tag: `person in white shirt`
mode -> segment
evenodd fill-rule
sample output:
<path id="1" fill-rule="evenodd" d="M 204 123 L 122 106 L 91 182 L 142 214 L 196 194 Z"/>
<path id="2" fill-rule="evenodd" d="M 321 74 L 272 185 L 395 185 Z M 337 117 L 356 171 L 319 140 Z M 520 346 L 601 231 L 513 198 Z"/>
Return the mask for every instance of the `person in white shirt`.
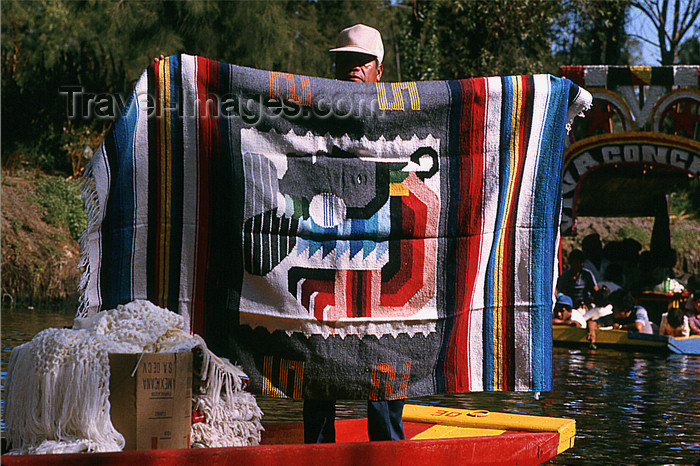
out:
<path id="1" fill-rule="evenodd" d="M 651 334 L 653 333 L 652 325 L 647 312 L 643 307 L 635 305 L 634 299 L 630 293 L 624 290 L 619 290 L 609 295 L 609 303 L 612 304 L 612 314 L 593 320 L 587 322 L 588 333 L 587 338 L 590 343 L 596 343 L 596 332 L 599 327 L 605 327 L 612 326 L 613 329 L 618 329 L 636 331 L 640 333 Z"/>
<path id="2" fill-rule="evenodd" d="M 690 335 L 690 329 L 688 321 L 688 318 L 680 307 L 673 307 L 667 312 L 662 314 L 661 321 L 659 328 L 659 334 L 675 337 L 686 337 Z"/>
<path id="3" fill-rule="evenodd" d="M 557 298 L 553 311 L 552 322 L 555 325 L 567 325 L 581 327 L 585 327 L 586 324 L 581 313 L 577 310 L 572 309 L 572 299 L 568 296 L 560 293 Z"/>

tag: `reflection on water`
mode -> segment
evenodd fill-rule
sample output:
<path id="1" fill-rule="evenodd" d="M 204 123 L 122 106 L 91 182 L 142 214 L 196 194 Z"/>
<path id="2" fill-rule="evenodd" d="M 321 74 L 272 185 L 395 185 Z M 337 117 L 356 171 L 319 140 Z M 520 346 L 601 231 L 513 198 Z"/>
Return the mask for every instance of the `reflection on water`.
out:
<path id="1" fill-rule="evenodd" d="M 547 405 L 546 415 L 576 418 L 577 424 L 576 447 L 556 459 L 566 464 L 572 460 L 597 459 L 628 463 L 650 462 L 655 463 L 694 463 L 700 459 L 700 356 L 658 355 L 642 353 L 627 353 L 609 350 L 573 350 L 555 349 L 554 366 L 554 390 L 541 400 Z"/>
<path id="2" fill-rule="evenodd" d="M 645 353 L 628 353 L 609 350 L 582 350 L 554 348 L 554 382 L 552 391 L 541 395 L 539 400 L 526 393 L 477 393 L 431 396 L 407 400 L 412 403 L 433 404 L 450 407 L 572 418 L 577 422 L 577 433 L 574 447 L 555 458 L 551 464 L 650 463 L 693 464 L 700 459 L 700 356 L 657 355 Z M 71 326 L 74 311 L 16 310 L 2 309 L 2 379 L 3 391 L 9 355 L 12 348 L 28 340 L 43 328 Z M 302 418 L 302 401 L 258 397 L 258 402 L 265 414 L 264 423 L 300 422 Z M 366 403 L 361 401 L 338 401 L 337 417 L 341 419 L 366 416 Z"/>

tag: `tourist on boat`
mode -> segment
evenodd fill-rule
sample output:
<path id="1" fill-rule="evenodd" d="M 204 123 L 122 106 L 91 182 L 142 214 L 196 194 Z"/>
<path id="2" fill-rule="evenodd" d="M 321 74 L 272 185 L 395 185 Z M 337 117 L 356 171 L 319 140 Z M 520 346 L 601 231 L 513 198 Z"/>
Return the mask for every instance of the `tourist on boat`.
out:
<path id="1" fill-rule="evenodd" d="M 599 289 L 606 287 L 608 291 L 608 294 L 623 288 L 624 284 L 623 267 L 618 263 L 611 263 L 605 268 L 604 276 L 602 281 L 598 281 L 598 285 Z"/>
<path id="2" fill-rule="evenodd" d="M 572 301 L 570 297 L 560 293 L 558 296 L 553 310 L 552 323 L 556 325 L 565 325 L 581 327 L 585 327 L 586 325 L 585 320 L 583 320 L 583 316 L 579 310 L 572 310 Z"/>
<path id="3" fill-rule="evenodd" d="M 583 316 L 584 321 L 586 322 L 590 320 L 596 320 L 604 316 L 612 314 L 612 306 L 609 302 L 609 296 L 611 293 L 607 286 L 604 284 L 599 286 L 599 288 L 593 295 L 587 307 L 589 309 Z"/>
<path id="4" fill-rule="evenodd" d="M 588 331 L 587 338 L 590 343 L 595 343 L 596 339 L 596 333 L 599 328 L 608 327 L 615 329 L 630 330 L 648 334 L 653 334 L 653 328 L 646 309 L 640 306 L 636 306 L 633 296 L 627 291 L 623 290 L 619 290 L 609 295 L 609 301 L 612 306 L 612 314 L 601 317 L 595 320 L 589 320 L 587 324 Z"/>
<path id="5" fill-rule="evenodd" d="M 651 269 L 652 265 L 648 264 L 642 264 L 640 254 L 641 248 L 641 244 L 637 241 L 631 238 L 625 238 L 620 243 L 620 249 L 619 253 L 621 257 L 620 263 L 623 267 L 624 287 L 630 291 L 641 290 L 642 274 L 642 269 Z"/>
<path id="6" fill-rule="evenodd" d="M 597 233 L 591 233 L 582 239 L 581 248 L 585 258 L 583 267 L 591 271 L 598 282 L 602 281 L 606 270 L 610 263 L 610 261 L 603 255 L 603 246 L 600 237 Z"/>
<path id="7" fill-rule="evenodd" d="M 650 282 L 648 288 L 653 291 L 658 292 L 683 292 L 683 285 L 675 279 L 674 267 L 677 261 L 677 254 L 675 249 L 670 248 L 663 251 L 656 251 L 651 253 L 652 260 L 655 265 L 652 269 L 650 275 Z"/>
<path id="8" fill-rule="evenodd" d="M 560 276 L 557 282 L 557 291 L 571 297 L 573 304 L 572 308 L 576 309 L 584 307 L 586 303 L 598 288 L 596 279 L 592 272 L 583 266 L 585 259 L 583 252 L 578 249 L 573 249 L 568 257 L 569 261 L 569 267 Z"/>
<path id="9" fill-rule="evenodd" d="M 662 314 L 661 321 L 659 328 L 659 334 L 675 337 L 686 337 L 690 335 L 690 329 L 688 321 L 688 318 L 680 307 L 674 306 L 667 312 Z"/>
<path id="10" fill-rule="evenodd" d="M 685 304 L 684 309 L 686 316 L 687 316 L 691 335 L 700 335 L 700 274 L 696 274 L 689 279 L 686 288 L 691 292 Z"/>
<path id="11" fill-rule="evenodd" d="M 355 82 L 379 82 L 382 74 L 384 49 L 380 32 L 368 26 L 358 24 L 340 31 L 335 48 L 330 50 L 335 56 L 336 70 L 335 68 L 336 79 Z M 368 401 L 368 434 L 370 440 L 404 440 L 404 433 L 402 419 L 404 399 L 386 401 Z M 330 443 L 335 441 L 335 400 L 305 400 L 303 409 L 304 429 L 304 443 Z"/>
<path id="12" fill-rule="evenodd" d="M 699 289 L 692 293 L 687 302 L 690 306 L 690 310 L 686 306 L 686 316 L 688 319 L 689 326 L 691 335 L 700 335 L 700 289 Z"/>

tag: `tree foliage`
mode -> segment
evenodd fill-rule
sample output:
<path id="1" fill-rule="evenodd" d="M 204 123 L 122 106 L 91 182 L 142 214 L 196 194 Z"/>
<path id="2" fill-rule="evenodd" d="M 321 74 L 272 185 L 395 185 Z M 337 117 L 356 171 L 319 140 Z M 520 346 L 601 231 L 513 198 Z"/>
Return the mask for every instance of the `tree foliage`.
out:
<path id="1" fill-rule="evenodd" d="M 70 126 L 66 116 L 66 101 L 58 92 L 61 85 L 81 86 L 87 89 L 102 90 L 107 86 L 119 93 L 129 88 L 127 63 L 115 45 L 118 41 L 100 33 L 109 27 L 111 17 L 107 3 L 40 1 L 30 2 L 8 1 L 2 3 L 2 149 L 4 166 L 15 163 L 18 156 L 30 156 L 32 162 L 47 170 L 71 173 L 70 158 L 56 156 L 60 151 L 62 135 Z"/>
<path id="2" fill-rule="evenodd" d="M 464 0 L 452 1 L 439 0 L 428 2 L 412 2 L 410 16 L 402 18 L 403 37 L 399 40 L 402 79 L 451 79 L 478 76 L 556 72 L 551 51 L 557 18 L 561 13 L 560 3 L 540 0 L 524 0 L 516 2 L 505 0 L 480 1 Z"/>
<path id="3" fill-rule="evenodd" d="M 68 174 L 75 170 L 77 156 L 85 144 L 90 145 L 111 123 L 104 120 L 67 120 L 67 97 L 58 93 L 61 86 L 79 86 L 89 93 L 107 92 L 128 95 L 142 72 L 159 54 L 189 53 L 249 67 L 326 77 L 333 77 L 333 61 L 329 52 L 340 29 L 361 22 L 382 30 L 385 46 L 384 79 L 389 81 L 464 78 L 478 76 L 556 72 L 559 64 L 623 64 L 627 61 L 625 23 L 630 6 L 643 0 L 455 0 L 378 0 L 354 1 L 279 0 L 243 1 L 186 0 L 175 2 L 160 0 L 142 1 L 54 0 L 4 0 L 2 4 L 2 139 L 3 167 L 29 162 L 48 171 Z M 690 41 L 679 56 L 691 61 L 697 54 Z M 695 5 L 700 0 L 681 0 Z"/>
<path id="4" fill-rule="evenodd" d="M 690 65 L 695 64 L 695 65 L 700 64 L 700 39 L 696 36 L 690 38 L 683 43 L 679 48 L 678 55 L 678 64 Z"/>
<path id="5" fill-rule="evenodd" d="M 651 23 L 656 33 L 657 43 L 640 36 L 639 39 L 650 43 L 660 49 L 661 65 L 672 65 L 677 63 L 679 49 L 686 36 L 694 31 L 697 35 L 700 13 L 700 0 L 652 0 L 632 0 L 632 6 L 644 15 Z"/>
<path id="6" fill-rule="evenodd" d="M 2 2 L 2 147 L 4 167 L 30 162 L 48 171 L 72 173 L 71 159 L 64 149 L 66 133 L 81 134 L 80 125 L 89 125 L 99 132 L 109 122 L 93 120 L 67 121 L 67 97 L 58 92 L 64 86 L 82 87 L 88 93 L 107 92 L 128 95 L 144 69 L 160 54 L 189 53 L 245 66 L 327 77 L 333 76 L 333 61 L 327 50 L 333 46 L 339 30 L 357 22 L 373 25 L 384 31 L 393 31 L 393 11 L 388 0 L 326 2 L 290 1 L 222 2 L 207 0 L 163 1 L 103 1 L 41 0 L 33 1 L 7 0 Z M 391 35 L 387 35 L 387 59 L 394 60 Z M 397 76 L 392 67 L 388 67 L 388 79 Z"/>
<path id="7" fill-rule="evenodd" d="M 567 0 L 562 3 L 563 14 L 560 18 L 559 31 L 556 42 L 556 53 L 557 61 L 562 64 L 601 65 L 624 65 L 628 63 L 629 55 L 626 45 L 628 37 L 626 31 L 626 24 L 630 7 L 630 0 Z"/>

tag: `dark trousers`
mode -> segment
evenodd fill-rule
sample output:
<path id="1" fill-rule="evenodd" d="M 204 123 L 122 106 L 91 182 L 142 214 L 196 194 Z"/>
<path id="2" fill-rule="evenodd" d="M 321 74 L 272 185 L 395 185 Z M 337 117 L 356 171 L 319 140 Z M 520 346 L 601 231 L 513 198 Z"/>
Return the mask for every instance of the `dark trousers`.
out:
<path id="1" fill-rule="evenodd" d="M 388 401 L 368 401 L 367 415 L 368 423 L 368 436 L 371 441 L 386 440 L 401 440 L 405 439 L 402 421 L 402 415 L 404 404 L 404 399 Z M 335 400 L 304 400 L 303 414 L 304 426 L 304 443 L 335 443 Z"/>

